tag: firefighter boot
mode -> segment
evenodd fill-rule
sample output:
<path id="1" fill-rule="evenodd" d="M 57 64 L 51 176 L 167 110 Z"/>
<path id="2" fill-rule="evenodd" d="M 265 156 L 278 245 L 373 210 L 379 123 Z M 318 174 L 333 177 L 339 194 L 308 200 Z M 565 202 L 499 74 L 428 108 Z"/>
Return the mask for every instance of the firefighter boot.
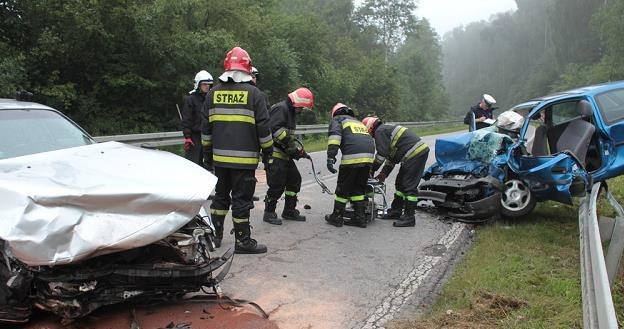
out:
<path id="1" fill-rule="evenodd" d="M 398 221 L 394 222 L 393 225 L 395 227 L 411 227 L 415 226 L 415 216 L 416 204 L 418 203 L 411 201 L 407 201 L 405 205 L 405 207 L 404 214 L 400 217 Z"/>
<path id="2" fill-rule="evenodd" d="M 343 216 L 345 209 L 345 204 L 337 201 L 335 201 L 334 205 L 334 209 L 332 213 L 332 214 L 325 215 L 325 219 L 328 223 L 337 227 L 342 227 L 344 222 L 343 217 Z"/>
<path id="3" fill-rule="evenodd" d="M 223 237 L 224 222 L 225 216 L 219 215 L 214 215 L 213 213 L 212 217 L 213 223 L 215 230 L 215 234 L 214 243 L 216 248 L 219 248 L 221 245 Z"/>
<path id="4" fill-rule="evenodd" d="M 267 246 L 260 244 L 258 244 L 256 240 L 251 238 L 251 228 L 249 222 L 244 222 L 240 223 L 234 223 L 235 241 L 235 254 L 258 254 L 267 252 Z"/>
<path id="5" fill-rule="evenodd" d="M 265 208 L 263 217 L 263 221 L 272 224 L 276 225 L 280 225 L 282 224 L 282 220 L 278 217 L 275 211 L 277 203 L 277 200 L 275 200 L 271 199 L 267 196 L 264 201 L 265 203 Z"/>
<path id="6" fill-rule="evenodd" d="M 402 197 L 395 194 L 393 201 L 392 201 L 390 210 L 381 218 L 384 219 L 395 220 L 400 218 L 402 214 L 404 206 L 405 201 Z"/>
<path id="7" fill-rule="evenodd" d="M 344 222 L 344 225 L 350 226 L 354 226 L 362 228 L 366 228 L 367 226 L 366 216 L 365 212 L 366 206 L 366 201 L 355 201 L 357 202 L 353 202 L 354 214 L 353 218 Z"/>
<path id="8" fill-rule="evenodd" d="M 299 210 L 295 209 L 296 207 L 297 202 L 297 198 L 296 196 L 292 196 L 286 195 L 285 198 L 285 202 L 284 209 L 282 213 L 282 219 L 286 220 L 301 221 L 306 221 L 306 217 L 301 215 L 300 214 Z"/>

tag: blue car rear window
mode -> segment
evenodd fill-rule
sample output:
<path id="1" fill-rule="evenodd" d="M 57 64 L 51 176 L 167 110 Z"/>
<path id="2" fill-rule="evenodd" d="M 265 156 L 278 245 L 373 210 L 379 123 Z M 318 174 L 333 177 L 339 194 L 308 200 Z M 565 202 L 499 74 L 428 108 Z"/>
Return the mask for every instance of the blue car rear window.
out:
<path id="1" fill-rule="evenodd" d="M 604 121 L 609 125 L 624 120 L 624 89 L 615 89 L 598 95 L 595 98 Z"/>

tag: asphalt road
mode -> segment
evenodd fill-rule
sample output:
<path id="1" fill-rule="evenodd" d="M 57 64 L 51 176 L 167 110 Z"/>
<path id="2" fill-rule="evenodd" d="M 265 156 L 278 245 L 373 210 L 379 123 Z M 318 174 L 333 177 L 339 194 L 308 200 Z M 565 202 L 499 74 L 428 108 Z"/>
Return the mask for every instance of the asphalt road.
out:
<path id="1" fill-rule="evenodd" d="M 223 294 L 233 298 L 255 301 L 269 314 L 269 319 L 264 319 L 250 307 L 227 307 L 212 303 L 181 302 L 150 307 L 120 305 L 100 309 L 89 316 L 74 323 L 69 327 L 84 329 L 117 328 L 189 328 L 310 329 L 382 328 L 392 319 L 413 317 L 414 313 L 421 311 L 434 300 L 436 290 L 442 286 L 454 262 L 459 259 L 469 244 L 470 228 L 463 224 L 445 221 L 428 212 L 418 212 L 416 228 L 393 228 L 392 221 L 376 220 L 366 228 L 346 227 L 339 228 L 326 224 L 323 217 L 333 209 L 333 196 L 321 193 L 320 187 L 314 181 L 309 160 L 302 159 L 297 163 L 303 178 L 299 207 L 307 219 L 306 223 L 285 221 L 281 227 L 262 222 L 263 202 L 259 200 L 252 211 L 252 236 L 268 247 L 268 253 L 260 255 L 236 255 L 230 272 L 222 283 Z M 56 317 L 48 313 L 36 312 L 27 325 L 9 328 L 46 329 L 64 328 Z M 325 167 L 326 152 L 316 152 L 312 156 L 319 176 L 333 192 L 337 176 L 329 173 Z M 258 182 L 256 194 L 262 201 L 267 188 L 263 170 L 257 170 Z M 433 149 L 435 136 L 424 137 L 431 149 L 428 165 L 434 162 Z M 391 199 L 394 192 L 394 171 L 388 181 L 386 194 Z M 233 236 L 226 234 L 220 253 L 233 246 Z M 225 227 L 228 233 L 232 226 L 229 215 Z M 282 211 L 283 201 L 278 204 L 278 214 Z M 302 209 L 307 203 L 312 209 Z"/>
<path id="2" fill-rule="evenodd" d="M 432 295 L 444 280 L 453 261 L 460 256 L 469 239 L 469 228 L 463 224 L 444 221 L 429 212 L 418 212 L 416 228 L 395 228 L 389 220 L 376 220 L 365 229 L 353 227 L 337 228 L 326 223 L 323 216 L 333 210 L 333 195 L 323 194 L 313 178 L 309 160 L 301 159 L 297 164 L 303 178 L 302 190 L 299 195 L 299 209 L 307 218 L 306 222 L 285 221 L 280 227 L 261 221 L 265 203 L 258 201 L 252 211 L 252 237 L 268 246 L 268 253 L 260 255 L 236 255 L 230 272 L 222 284 L 223 292 L 231 297 L 255 301 L 270 315 L 270 319 L 282 329 L 317 328 L 382 328 L 389 320 L 408 316 L 420 310 L 433 300 Z M 312 155 L 318 174 L 331 190 L 335 189 L 337 175 L 330 174 L 325 167 L 326 152 L 316 152 Z M 267 189 L 263 171 L 259 170 L 256 194 L 262 200 Z M 394 178 L 396 169 L 387 181 L 387 195 L 391 201 L 394 191 Z M 433 151 L 435 135 L 424 138 L 431 148 L 428 164 L 434 163 Z M 225 234 L 224 245 L 233 245 L 233 236 Z M 230 230 L 232 224 L 228 217 L 226 221 L 226 233 Z M 279 216 L 284 204 L 280 200 L 277 211 Z M 312 208 L 305 211 L 303 205 L 308 205 Z"/>

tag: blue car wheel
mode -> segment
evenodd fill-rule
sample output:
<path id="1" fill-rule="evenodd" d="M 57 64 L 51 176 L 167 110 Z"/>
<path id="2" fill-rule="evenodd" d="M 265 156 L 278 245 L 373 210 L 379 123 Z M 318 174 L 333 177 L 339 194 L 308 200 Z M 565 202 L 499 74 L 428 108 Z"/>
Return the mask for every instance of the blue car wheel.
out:
<path id="1" fill-rule="evenodd" d="M 534 208 L 536 204 L 536 200 L 528 186 L 523 181 L 515 179 L 512 179 L 505 182 L 504 187 L 504 191 L 501 195 L 501 214 L 506 217 L 511 218 L 517 218 L 525 215 L 531 212 Z"/>

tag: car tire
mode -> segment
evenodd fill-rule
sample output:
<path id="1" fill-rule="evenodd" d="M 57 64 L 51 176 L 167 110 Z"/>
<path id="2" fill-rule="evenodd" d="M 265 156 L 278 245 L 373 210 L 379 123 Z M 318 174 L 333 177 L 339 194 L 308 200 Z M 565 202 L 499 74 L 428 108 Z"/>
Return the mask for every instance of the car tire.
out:
<path id="1" fill-rule="evenodd" d="M 527 185 L 523 181 L 515 179 L 510 179 L 503 184 L 505 189 L 501 194 L 501 215 L 508 218 L 516 218 L 521 217 L 531 212 L 534 208 L 536 204 L 536 200 L 535 197 Z"/>

